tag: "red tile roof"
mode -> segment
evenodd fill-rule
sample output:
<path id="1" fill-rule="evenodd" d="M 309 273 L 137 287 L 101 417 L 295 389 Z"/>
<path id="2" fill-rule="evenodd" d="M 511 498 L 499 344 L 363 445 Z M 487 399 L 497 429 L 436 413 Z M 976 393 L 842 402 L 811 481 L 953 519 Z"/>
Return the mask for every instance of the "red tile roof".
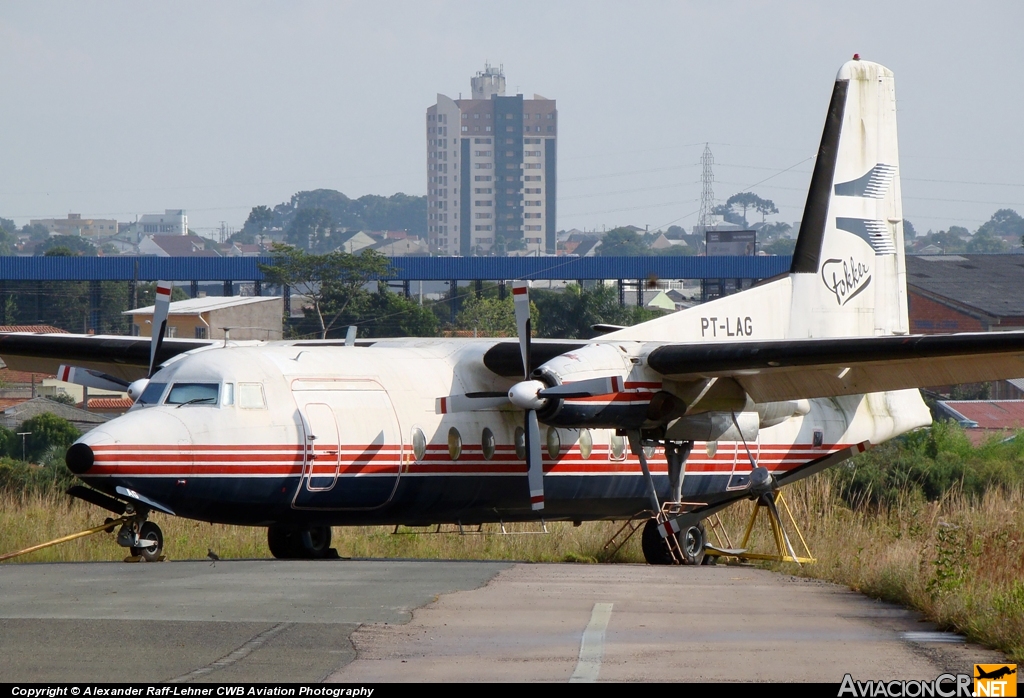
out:
<path id="1" fill-rule="evenodd" d="M 1002 400 L 1000 401 L 944 401 L 947 405 L 961 414 L 968 419 L 978 424 L 978 428 L 985 429 L 1000 429 L 1004 428 L 1015 429 L 1024 428 L 1024 400 Z"/>
<path id="2" fill-rule="evenodd" d="M 112 411 L 126 411 L 135 403 L 129 398 L 90 398 L 88 404 L 88 409 L 91 411 L 107 410 Z"/>
<path id="3" fill-rule="evenodd" d="M 59 328 L 47 325 L 0 325 L 0 332 L 21 332 L 44 333 L 58 333 L 67 334 L 68 332 Z"/>

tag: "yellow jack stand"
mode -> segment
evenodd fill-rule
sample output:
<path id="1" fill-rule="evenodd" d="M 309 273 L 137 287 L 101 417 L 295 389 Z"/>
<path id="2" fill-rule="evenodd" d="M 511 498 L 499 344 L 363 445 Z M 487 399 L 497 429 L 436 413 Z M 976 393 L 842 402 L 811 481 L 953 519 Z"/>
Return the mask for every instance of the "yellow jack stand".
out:
<path id="1" fill-rule="evenodd" d="M 738 549 L 718 548 L 710 545 L 706 546 L 706 554 L 723 557 L 732 557 L 742 560 L 766 560 L 792 562 L 799 564 L 812 563 L 816 562 L 780 490 L 773 494 L 764 495 L 757 499 Z M 749 552 L 747 546 L 755 523 L 762 508 L 765 510 L 773 535 L 777 550 L 777 554 Z M 793 529 L 796 532 L 806 556 L 798 556 L 794 550 L 784 529 L 780 514 L 776 504 L 781 503 Z"/>

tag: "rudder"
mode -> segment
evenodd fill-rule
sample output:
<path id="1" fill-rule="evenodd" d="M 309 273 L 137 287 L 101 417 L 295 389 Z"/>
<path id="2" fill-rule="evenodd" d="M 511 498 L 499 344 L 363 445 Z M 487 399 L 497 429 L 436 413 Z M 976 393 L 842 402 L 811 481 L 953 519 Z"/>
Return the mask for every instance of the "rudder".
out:
<path id="1" fill-rule="evenodd" d="M 893 73 L 880 64 L 855 59 L 846 63 L 838 73 L 828 111 L 791 268 L 793 290 L 788 337 L 829 337 L 907 334 L 909 325 L 908 317 L 894 83 Z"/>

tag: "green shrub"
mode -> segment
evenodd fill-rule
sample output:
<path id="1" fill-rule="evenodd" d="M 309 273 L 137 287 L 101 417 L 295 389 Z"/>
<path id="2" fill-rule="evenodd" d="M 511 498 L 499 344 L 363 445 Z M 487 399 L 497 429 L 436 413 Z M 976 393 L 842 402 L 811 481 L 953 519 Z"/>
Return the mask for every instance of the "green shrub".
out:
<path id="1" fill-rule="evenodd" d="M 78 429 L 69 421 L 50 413 L 44 413 L 23 422 L 18 431 L 23 432 L 32 432 L 26 437 L 25 448 L 25 458 L 32 462 L 40 462 L 51 448 L 60 447 L 66 450 L 80 435 Z"/>

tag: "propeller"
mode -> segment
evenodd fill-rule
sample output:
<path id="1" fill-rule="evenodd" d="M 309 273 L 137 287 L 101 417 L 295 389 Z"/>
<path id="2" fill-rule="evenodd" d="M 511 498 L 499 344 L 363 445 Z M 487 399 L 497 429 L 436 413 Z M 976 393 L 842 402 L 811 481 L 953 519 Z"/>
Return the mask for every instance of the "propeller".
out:
<path id="1" fill-rule="evenodd" d="M 128 389 L 129 383 L 123 379 L 91 369 L 66 365 L 59 365 L 56 375 L 57 379 L 64 382 L 105 390 L 124 392 Z"/>
<path id="2" fill-rule="evenodd" d="M 173 282 L 167 281 L 157 281 L 152 328 L 153 332 L 151 341 L 149 370 L 146 378 L 138 379 L 130 384 L 127 390 L 129 397 L 136 402 L 145 390 L 156 369 L 156 358 L 162 345 L 166 331 L 167 319 L 172 292 Z"/>
<path id="3" fill-rule="evenodd" d="M 528 290 L 529 281 L 513 281 L 513 303 L 524 373 L 524 380 L 509 391 L 508 399 L 525 410 L 524 425 L 528 480 L 531 508 L 535 510 L 542 510 L 544 506 L 544 485 L 539 423 L 536 412 L 544 403 L 539 394 L 546 386 L 539 381 L 529 380 L 530 366 L 532 325 Z"/>
<path id="4" fill-rule="evenodd" d="M 435 413 L 442 414 L 497 408 L 510 403 L 524 411 L 524 427 L 528 480 L 531 508 L 536 511 L 544 509 L 544 487 L 540 429 L 537 411 L 545 408 L 549 400 L 599 396 L 623 391 L 624 385 L 622 376 L 604 376 L 549 386 L 542 381 L 529 379 L 531 364 L 531 316 L 527 281 L 514 281 L 512 290 L 515 315 L 523 368 L 523 380 L 517 383 L 507 392 L 475 392 L 436 398 Z"/>
<path id="5" fill-rule="evenodd" d="M 172 292 L 173 282 L 163 281 L 158 281 L 156 289 L 154 311 L 152 323 L 153 334 L 151 343 L 149 368 L 147 378 L 151 378 L 154 372 L 156 357 L 162 345 L 166 330 L 167 319 Z"/>
<path id="6" fill-rule="evenodd" d="M 67 365 L 59 365 L 56 377 L 61 381 L 94 388 L 122 392 L 126 392 L 134 402 L 141 396 L 154 372 L 156 359 L 166 332 L 166 327 L 173 282 L 157 281 L 153 321 L 153 333 L 150 350 L 150 359 L 147 377 L 130 383 L 120 378 L 91 369 Z"/>

